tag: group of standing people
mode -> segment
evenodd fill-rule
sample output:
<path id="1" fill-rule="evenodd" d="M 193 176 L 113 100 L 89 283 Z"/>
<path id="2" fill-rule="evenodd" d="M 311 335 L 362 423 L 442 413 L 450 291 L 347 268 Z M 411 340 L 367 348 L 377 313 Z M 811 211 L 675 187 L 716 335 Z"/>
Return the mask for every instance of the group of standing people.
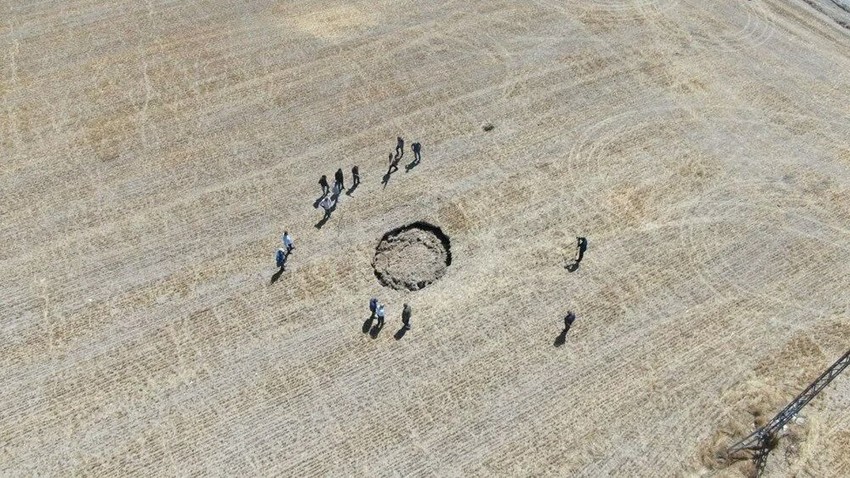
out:
<path id="1" fill-rule="evenodd" d="M 322 223 L 330 218 L 338 203 L 341 193 L 347 189 L 349 195 L 360 183 L 360 173 L 358 165 L 354 165 L 351 170 L 352 185 L 348 190 L 345 185 L 344 171 L 340 167 L 334 175 L 334 184 L 330 186 L 327 175 L 322 175 L 318 182 L 321 188 L 321 197 L 314 205 L 323 209 L 324 215 Z M 275 256 L 276 263 L 280 270 L 272 279 L 272 284 L 284 270 L 289 257 L 295 247 L 292 238 L 286 230 L 281 237 L 283 247 L 277 249 Z M 383 327 L 386 314 L 385 305 L 378 302 L 377 297 L 370 300 L 371 321 L 377 319 L 377 331 Z M 397 143 L 394 156 L 391 152 L 389 156 L 390 167 L 386 177 L 398 169 L 398 164 L 404 153 L 404 139 L 397 136 Z M 401 317 L 403 326 L 401 333 L 411 329 L 410 323 L 412 310 L 409 304 L 404 303 Z M 421 145 L 418 141 L 410 144 L 414 155 L 414 161 L 407 165 L 408 171 L 420 163 L 421 159 Z M 317 227 L 321 227 L 320 223 Z"/>
<path id="2" fill-rule="evenodd" d="M 322 208 L 324 215 L 317 227 L 321 227 L 330 217 L 337 207 L 342 192 L 347 190 L 349 195 L 359 186 L 361 180 L 359 167 L 355 164 L 351 170 L 351 187 L 346 189 L 344 173 L 341 167 L 335 172 L 333 187 L 329 183 L 327 175 L 322 175 L 318 182 L 321 188 L 321 196 L 313 206 Z M 285 248 L 281 248 L 276 251 L 275 257 L 277 266 L 284 270 L 287 259 L 293 248 L 291 237 L 285 231 L 283 240 Z M 404 153 L 404 140 L 398 136 L 395 157 L 390 152 L 390 170 L 398 169 L 397 165 Z M 411 145 L 414 153 L 414 161 L 412 165 L 418 164 L 421 159 L 421 144 L 417 142 Z"/>
<path id="3" fill-rule="evenodd" d="M 342 168 L 339 168 L 334 175 L 333 195 L 338 196 L 341 192 L 341 191 L 346 189 L 344 183 L 344 174 Z M 359 167 L 355 165 L 351 169 L 352 179 L 352 183 L 351 190 L 355 189 L 360 183 Z M 322 195 L 328 195 L 331 191 L 326 175 L 322 175 L 319 180 L 319 184 L 322 189 Z"/>
<path id="4" fill-rule="evenodd" d="M 328 219 L 336 206 L 342 191 L 346 190 L 343 170 L 340 168 L 335 172 L 333 188 L 329 185 L 327 175 L 322 175 L 318 182 L 322 190 L 322 195 L 317 204 L 324 209 L 324 221 Z M 372 330 L 372 334 L 375 338 L 384 325 L 386 316 L 385 304 L 379 302 L 377 298 L 371 298 L 369 302 L 370 317 L 364 325 L 364 332 L 368 331 L 367 325 L 377 319 L 377 323 Z M 281 237 L 283 247 L 278 249 L 275 255 L 276 263 L 280 270 L 272 279 L 272 284 L 284 270 L 288 259 L 295 247 L 292 238 L 286 230 Z M 384 178 L 385 185 L 392 173 L 398 170 L 398 164 L 404 153 L 404 139 L 398 136 L 395 154 L 389 153 L 389 168 Z M 576 237 L 576 253 L 572 263 L 567 265 L 567 269 L 573 272 L 577 269 L 587 249 L 588 242 L 585 237 Z M 407 331 L 411 329 L 411 322 L 412 309 L 408 303 L 404 303 L 401 316 L 402 328 L 396 335 L 397 340 Z M 577 316 L 569 310 L 564 318 L 564 328 L 556 341 L 555 346 L 562 345 Z M 414 161 L 407 165 L 408 172 L 421 161 L 421 143 L 415 142 L 410 145 L 414 155 Z M 360 183 L 360 173 L 358 165 L 354 165 L 351 170 L 352 179 L 351 188 L 347 190 L 349 195 Z"/>
<path id="5" fill-rule="evenodd" d="M 343 170 L 339 167 L 334 176 L 334 184 L 332 188 L 329 185 L 328 180 L 326 175 L 322 175 L 319 180 L 319 184 L 322 189 L 322 196 L 317 205 L 322 208 L 324 212 L 324 216 L 323 220 L 329 219 L 331 214 L 335 209 L 342 191 L 346 189 L 344 182 L 344 175 Z M 359 167 L 356 165 L 351 169 L 352 179 L 351 189 L 348 189 L 349 193 L 355 189 L 360 183 L 360 178 Z"/>
<path id="6" fill-rule="evenodd" d="M 284 231 L 281 240 L 284 245 L 284 248 L 279 248 L 276 252 L 276 264 L 281 270 L 285 270 L 285 265 L 288 258 L 294 248 L 295 248 L 291 237 L 288 233 L 288 231 Z"/>
<path id="7" fill-rule="evenodd" d="M 383 328 L 386 314 L 385 310 L 385 306 L 383 303 L 379 303 L 378 299 L 374 297 L 370 299 L 369 306 L 371 314 L 369 321 L 377 319 L 376 329 L 379 331 Z M 410 330 L 411 328 L 410 321 L 412 313 L 412 309 L 408 303 L 404 303 L 402 314 L 402 324 L 404 330 Z"/>
<path id="8" fill-rule="evenodd" d="M 389 152 L 388 159 L 389 165 L 388 167 L 387 176 L 398 170 L 398 164 L 404 153 L 404 141 L 402 137 L 397 137 L 397 144 L 395 150 L 395 154 Z M 415 142 L 410 145 L 414 155 L 414 160 L 405 167 L 408 172 L 421 162 L 421 145 L 419 142 Z"/>

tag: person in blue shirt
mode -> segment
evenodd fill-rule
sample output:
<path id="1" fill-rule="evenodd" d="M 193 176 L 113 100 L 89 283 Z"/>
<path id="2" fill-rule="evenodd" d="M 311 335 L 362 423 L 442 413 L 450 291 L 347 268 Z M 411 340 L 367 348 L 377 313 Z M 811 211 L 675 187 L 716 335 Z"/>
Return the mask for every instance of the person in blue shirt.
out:
<path id="1" fill-rule="evenodd" d="M 376 312 L 378 303 L 378 299 L 376 298 L 371 298 L 369 304 L 369 306 L 371 314 L 370 318 L 373 319 L 376 317 Z"/>
<path id="2" fill-rule="evenodd" d="M 283 248 L 279 248 L 276 252 L 276 263 L 279 268 L 284 269 L 285 269 L 285 265 L 287 257 L 287 253 L 285 252 Z"/>

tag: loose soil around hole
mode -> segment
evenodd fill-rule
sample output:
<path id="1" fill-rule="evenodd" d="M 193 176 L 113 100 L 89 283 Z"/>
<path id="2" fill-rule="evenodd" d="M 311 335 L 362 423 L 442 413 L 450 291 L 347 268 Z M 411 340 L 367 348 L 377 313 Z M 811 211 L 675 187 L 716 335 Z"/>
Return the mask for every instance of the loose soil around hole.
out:
<path id="1" fill-rule="evenodd" d="M 377 246 L 373 264 L 376 277 L 382 285 L 398 290 L 420 290 L 443 276 L 447 268 L 451 263 L 450 241 L 440 228 L 425 222 L 418 222 L 392 230 L 385 234 Z"/>

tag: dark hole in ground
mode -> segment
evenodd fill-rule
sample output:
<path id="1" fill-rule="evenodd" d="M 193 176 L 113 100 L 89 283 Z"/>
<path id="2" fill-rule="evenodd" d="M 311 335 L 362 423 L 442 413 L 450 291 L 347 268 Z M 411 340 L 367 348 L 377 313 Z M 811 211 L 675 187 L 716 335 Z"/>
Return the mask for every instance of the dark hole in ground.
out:
<path id="1" fill-rule="evenodd" d="M 438 227 L 426 222 L 418 221 L 389 231 L 382 238 L 377 246 L 372 265 L 378 281 L 384 286 L 399 290 L 420 290 L 442 277 L 452 260 L 449 237 Z"/>

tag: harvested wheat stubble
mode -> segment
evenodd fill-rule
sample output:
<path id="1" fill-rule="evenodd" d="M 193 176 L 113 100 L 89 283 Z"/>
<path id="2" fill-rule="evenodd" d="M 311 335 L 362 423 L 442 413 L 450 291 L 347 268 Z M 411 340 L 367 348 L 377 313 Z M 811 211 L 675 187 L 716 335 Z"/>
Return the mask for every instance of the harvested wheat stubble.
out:
<path id="1" fill-rule="evenodd" d="M 450 241 L 440 228 L 424 222 L 418 222 L 392 230 L 385 235 L 377 246 L 373 264 L 375 274 L 381 284 L 394 289 L 420 290 L 443 276 L 447 268 L 451 263 Z"/>
<path id="2" fill-rule="evenodd" d="M 275 476 L 737 476 L 737 467 L 713 470 L 703 458 L 752 431 L 754 408 L 771 418 L 850 342 L 850 144 L 850 32 L 804 2 L 783 0 L 552 0 L 507 1 L 225 0 L 43 0 L 0 4 L 0 322 L 0 476 L 270 475 Z M 850 476 L 850 376 L 847 371 L 805 409 L 808 431 L 790 462 L 777 449 L 767 462 L 767 476 Z M 388 229 L 426 219 L 450 234 L 452 263 L 441 279 L 416 292 L 380 286 L 372 266 L 376 245 Z M 314 228 L 317 178 L 358 163 L 364 181 L 321 230 Z M 358 320 L 368 297 L 379 297 L 396 325 L 405 300 L 415 310 L 416 333 L 399 344 L 390 333 L 365 339 Z M 379 184 L 398 135 L 428 146 L 423 164 Z M 561 247 L 579 233 L 593 238 L 593 261 L 575 275 L 563 272 Z M 298 244 L 278 285 L 267 286 L 284 227 Z M 551 347 L 567 307 L 582 318 L 563 349 Z M 830 0 L 812 0 L 826 12 L 841 13 Z"/>

